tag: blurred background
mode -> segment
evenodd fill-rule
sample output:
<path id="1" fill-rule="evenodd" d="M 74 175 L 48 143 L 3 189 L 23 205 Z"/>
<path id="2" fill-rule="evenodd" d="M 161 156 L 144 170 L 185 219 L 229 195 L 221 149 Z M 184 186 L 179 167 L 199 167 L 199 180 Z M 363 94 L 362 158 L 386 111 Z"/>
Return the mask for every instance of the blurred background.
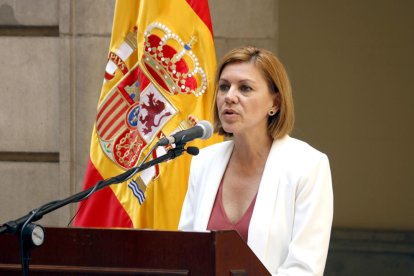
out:
<path id="1" fill-rule="evenodd" d="M 387 1 L 383 0 L 345 1 L 209 0 L 218 59 L 233 47 L 250 44 L 266 48 L 276 53 L 285 65 L 292 81 L 297 119 L 293 136 L 306 141 L 328 155 L 330 159 L 334 186 L 335 208 L 332 237 L 325 275 L 414 275 L 414 84 L 413 79 L 414 51 L 414 2 L 406 0 Z M 115 0 L 0 0 L 0 224 L 19 217 L 48 201 L 65 198 L 81 190 L 89 154 L 89 144 L 107 58 Z M 69 206 L 48 215 L 40 223 L 45 226 L 66 226 L 77 206 Z"/>

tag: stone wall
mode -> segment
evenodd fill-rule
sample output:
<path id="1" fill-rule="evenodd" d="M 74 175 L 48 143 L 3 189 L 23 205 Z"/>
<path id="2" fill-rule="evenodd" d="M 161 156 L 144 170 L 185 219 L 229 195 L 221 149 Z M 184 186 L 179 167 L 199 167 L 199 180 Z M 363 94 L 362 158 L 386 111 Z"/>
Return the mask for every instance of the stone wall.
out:
<path id="1" fill-rule="evenodd" d="M 1 81 L 0 90 L 0 173 L 2 177 L 0 184 L 1 193 L 0 198 L 0 221 L 16 218 L 25 214 L 30 210 L 44 203 L 69 194 L 70 190 L 69 182 L 63 176 L 67 174 L 62 171 L 61 154 L 63 141 L 59 131 L 67 127 L 61 127 L 61 97 L 62 93 L 60 77 L 61 59 L 61 53 L 66 54 L 66 49 L 62 49 L 61 40 L 59 34 L 59 6 L 57 1 L 44 1 L 0 1 L 0 77 Z M 63 225 L 69 215 L 68 210 L 61 210 L 45 218 L 46 223 Z"/>

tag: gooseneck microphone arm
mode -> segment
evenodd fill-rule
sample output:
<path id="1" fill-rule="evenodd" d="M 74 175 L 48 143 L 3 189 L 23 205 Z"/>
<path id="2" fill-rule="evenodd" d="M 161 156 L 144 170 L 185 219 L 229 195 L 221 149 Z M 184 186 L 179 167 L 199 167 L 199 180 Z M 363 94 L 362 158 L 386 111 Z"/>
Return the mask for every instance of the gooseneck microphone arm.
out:
<path id="1" fill-rule="evenodd" d="M 132 168 L 121 174 L 108 179 L 99 181 L 92 187 L 62 200 L 53 201 L 43 205 L 39 208 L 35 209 L 28 214 L 18 219 L 6 223 L 0 226 L 0 234 L 7 233 L 16 233 L 22 225 L 26 222 L 28 218 L 32 216 L 31 222 L 39 220 L 46 214 L 72 203 L 76 203 L 88 198 L 93 193 L 113 184 L 121 183 L 132 177 L 135 174 L 162 162 L 173 159 L 181 155 L 185 150 L 184 145 L 178 145 L 174 148 L 170 149 L 166 154 L 142 164 L 138 167 Z M 35 216 L 32 212 L 36 212 Z"/>
<path id="2" fill-rule="evenodd" d="M 27 241 L 23 240 L 25 231 L 29 226 L 33 229 L 40 226 L 32 223 L 32 222 L 40 220 L 44 215 L 72 203 L 83 201 L 88 198 L 94 193 L 110 185 L 121 183 L 129 179 L 135 174 L 162 162 L 173 159 L 181 155 L 185 151 L 193 155 L 198 155 L 198 148 L 194 147 L 188 147 L 188 150 L 184 149 L 185 143 L 178 143 L 175 148 L 170 149 L 167 153 L 159 157 L 144 163 L 138 166 L 128 170 L 121 174 L 108 179 L 99 181 L 92 187 L 62 200 L 58 200 L 47 203 L 38 208 L 33 210 L 28 214 L 18 219 L 7 222 L 0 226 L 0 235 L 8 233 L 19 235 L 19 239 L 22 265 L 22 275 L 29 275 L 29 270 L 30 248 Z M 42 242 L 36 246 L 40 246 L 43 242 L 43 236 L 42 238 Z"/>

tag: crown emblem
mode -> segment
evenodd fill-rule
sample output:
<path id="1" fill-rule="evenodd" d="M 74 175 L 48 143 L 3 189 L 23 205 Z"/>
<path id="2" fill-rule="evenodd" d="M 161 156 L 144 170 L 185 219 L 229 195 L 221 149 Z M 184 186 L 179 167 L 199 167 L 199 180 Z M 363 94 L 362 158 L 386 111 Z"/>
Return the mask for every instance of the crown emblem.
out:
<path id="1" fill-rule="evenodd" d="M 162 86 L 165 90 L 171 94 L 193 94 L 200 97 L 207 89 L 207 78 L 205 73 L 201 67 L 198 59 L 192 50 L 193 46 L 197 43 L 197 38 L 193 35 L 187 43 L 186 43 L 176 34 L 171 31 L 168 27 L 162 24 L 155 22 L 148 26 L 144 34 L 145 38 L 144 49 L 144 65 L 156 82 Z"/>

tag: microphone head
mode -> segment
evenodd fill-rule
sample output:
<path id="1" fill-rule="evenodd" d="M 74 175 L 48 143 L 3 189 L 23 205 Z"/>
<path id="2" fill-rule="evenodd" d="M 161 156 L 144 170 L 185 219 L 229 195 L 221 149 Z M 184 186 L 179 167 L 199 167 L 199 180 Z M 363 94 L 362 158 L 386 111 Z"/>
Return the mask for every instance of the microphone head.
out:
<path id="1" fill-rule="evenodd" d="M 203 139 L 207 139 L 211 137 L 213 133 L 213 128 L 210 122 L 205 120 L 204 120 L 197 122 L 196 126 L 200 126 L 203 130 L 203 135 L 199 138 Z"/>

